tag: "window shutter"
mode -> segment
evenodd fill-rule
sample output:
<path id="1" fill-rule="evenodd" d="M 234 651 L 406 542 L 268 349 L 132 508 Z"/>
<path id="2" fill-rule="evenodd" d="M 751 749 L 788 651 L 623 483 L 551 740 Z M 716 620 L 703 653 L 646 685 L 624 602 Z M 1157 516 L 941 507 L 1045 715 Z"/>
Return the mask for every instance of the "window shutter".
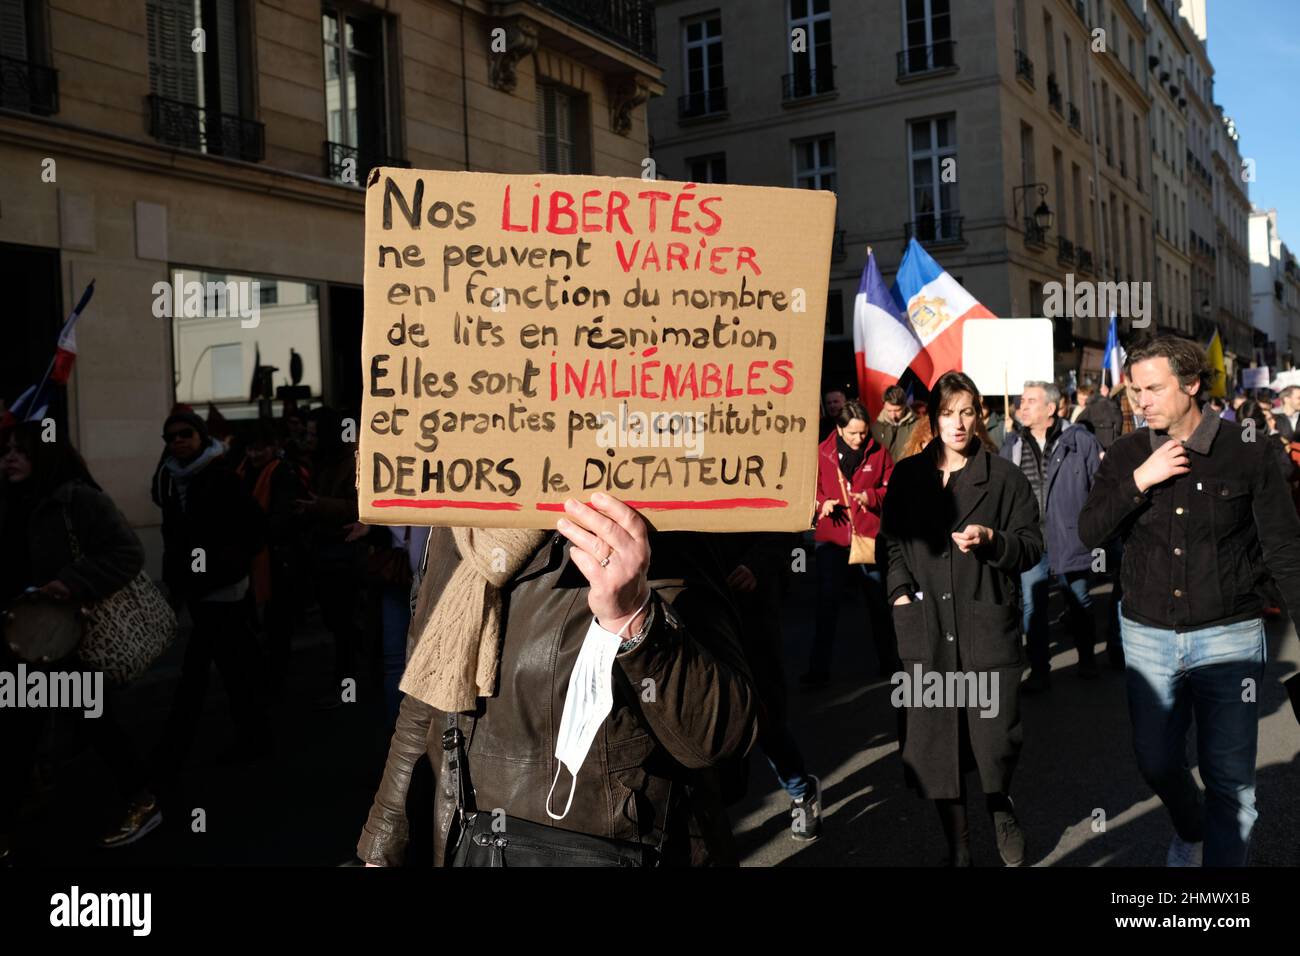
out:
<path id="1" fill-rule="evenodd" d="M 148 48 L 151 92 L 159 96 L 192 104 L 198 104 L 198 81 L 196 55 L 191 49 L 192 33 L 196 25 L 193 3 L 189 0 L 149 0 L 147 11 Z"/>
<path id="2" fill-rule="evenodd" d="M 0 0 L 0 55 L 11 58 L 26 61 L 29 57 L 25 0 Z"/>
<path id="3" fill-rule="evenodd" d="M 233 115 L 242 115 L 240 89 L 238 18 L 235 0 L 218 0 L 216 7 L 216 36 L 219 78 L 220 112 Z"/>

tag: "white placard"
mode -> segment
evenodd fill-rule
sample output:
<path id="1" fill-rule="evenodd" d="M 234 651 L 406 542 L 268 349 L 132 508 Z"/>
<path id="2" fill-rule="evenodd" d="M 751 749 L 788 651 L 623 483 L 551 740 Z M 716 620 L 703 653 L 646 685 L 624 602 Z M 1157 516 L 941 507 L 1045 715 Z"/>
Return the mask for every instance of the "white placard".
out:
<path id="1" fill-rule="evenodd" d="M 984 395 L 1020 395 L 1025 381 L 1053 381 L 1054 374 L 1053 321 L 1046 318 L 1001 318 L 997 319 L 968 319 L 963 325 L 963 369 Z"/>
<path id="2" fill-rule="evenodd" d="M 1263 367 L 1251 367 L 1241 369 L 1242 379 L 1242 387 L 1247 388 L 1269 388 L 1270 368 L 1264 365 Z"/>

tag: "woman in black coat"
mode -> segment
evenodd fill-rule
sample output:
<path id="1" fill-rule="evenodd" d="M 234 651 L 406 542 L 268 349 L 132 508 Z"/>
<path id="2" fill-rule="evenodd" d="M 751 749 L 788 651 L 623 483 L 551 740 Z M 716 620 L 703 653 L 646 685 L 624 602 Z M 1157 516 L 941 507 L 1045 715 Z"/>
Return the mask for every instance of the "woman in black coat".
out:
<path id="1" fill-rule="evenodd" d="M 0 436 L 0 608 L 8 605 L 26 591 L 35 590 L 49 600 L 83 606 L 109 597 L 134 579 L 144 564 L 144 547 L 110 497 L 95 482 L 81 456 L 66 440 L 46 441 L 42 424 L 25 421 Z M 0 789 L 0 866 L 9 853 L 9 836 L 28 793 L 37 747 L 51 713 L 48 709 L 4 709 L 0 709 L 0 763 L 7 777 Z M 132 740 L 117 720 L 124 692 L 100 679 L 99 714 L 76 722 L 105 763 L 118 788 L 120 798 L 136 800 L 144 795 L 147 773 Z M 74 652 L 48 666 L 50 672 L 73 673 L 91 669 Z M 19 661 L 0 643 L 0 670 L 14 672 Z M 29 674 L 42 665 L 27 664 Z"/>
<path id="2" fill-rule="evenodd" d="M 1018 709 L 1022 665 L 1018 576 L 1038 562 L 1043 550 L 1036 502 L 1025 475 L 988 448 L 979 416 L 981 398 L 975 384 L 961 372 L 948 372 L 936 383 L 928 416 L 936 436 L 921 453 L 898 462 L 885 500 L 881 533 L 888 568 L 887 591 L 892 605 L 902 671 L 895 677 L 894 706 L 907 707 L 901 743 L 907 781 L 937 805 L 949 847 L 951 866 L 971 865 L 964 791 L 966 770 L 978 769 L 1003 861 L 1012 867 L 1023 862 L 1026 846 L 1007 793 L 1022 740 Z M 940 680 L 943 693 L 931 692 Z"/>

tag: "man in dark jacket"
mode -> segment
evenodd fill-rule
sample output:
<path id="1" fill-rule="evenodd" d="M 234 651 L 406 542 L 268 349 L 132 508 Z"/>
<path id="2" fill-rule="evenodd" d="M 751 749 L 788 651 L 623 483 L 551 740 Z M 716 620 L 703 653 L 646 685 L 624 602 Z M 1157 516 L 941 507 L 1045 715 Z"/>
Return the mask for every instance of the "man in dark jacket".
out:
<path id="1" fill-rule="evenodd" d="M 1280 407 L 1274 412 L 1278 433 L 1288 442 L 1294 442 L 1300 440 L 1297 436 L 1300 425 L 1300 386 L 1291 385 L 1279 391 Z"/>
<path id="2" fill-rule="evenodd" d="M 875 440 L 889 452 L 891 460 L 895 462 L 901 459 L 919 420 L 916 414 L 907 402 L 906 394 L 900 386 L 894 385 L 884 390 L 882 409 L 875 422 L 871 423 L 871 433 Z"/>
<path id="3" fill-rule="evenodd" d="M 1039 521 L 1046 548 L 1037 566 L 1021 575 L 1023 628 L 1027 636 L 1031 673 L 1023 688 L 1030 694 L 1050 687 L 1049 588 L 1053 577 L 1060 584 L 1066 599 L 1067 613 L 1078 654 L 1080 677 L 1096 677 L 1095 645 L 1100 618 L 1089 591 L 1089 574 L 1095 557 L 1079 540 L 1077 530 L 1078 514 L 1086 500 L 1101 461 L 1101 445 L 1086 429 L 1064 424 L 1054 413 L 1060 392 L 1052 382 L 1026 382 L 1020 402 L 1021 423 L 1003 444 L 1000 455 L 1015 464 L 1027 477 L 1039 503 Z"/>
<path id="4" fill-rule="evenodd" d="M 1245 440 L 1246 429 L 1200 409 L 1211 375 L 1204 352 L 1192 342 L 1164 336 L 1130 352 L 1131 392 L 1149 426 L 1118 439 L 1105 457 L 1078 525 L 1084 545 L 1097 548 L 1118 535 L 1125 547 L 1121 628 L 1128 671 L 1129 706 L 1139 770 L 1171 814 L 1176 833 L 1167 859 L 1173 865 L 1245 865 L 1255 819 L 1255 764 L 1258 730 L 1257 687 L 1264 673 L 1265 639 L 1259 586 L 1271 574 L 1300 627 L 1300 522 L 1263 441 Z M 1199 767 L 1206 789 L 1204 798 L 1186 765 L 1186 734 L 1195 713 Z"/>
<path id="5" fill-rule="evenodd" d="M 501 817 L 506 834 L 499 851 L 507 867 L 512 854 L 509 833 L 515 819 L 553 829 L 631 843 L 661 845 L 664 864 L 734 864 L 738 862 L 717 783 L 717 765 L 746 753 L 756 738 L 759 707 L 738 633 L 739 625 L 715 552 L 697 533 L 651 533 L 644 583 L 653 594 L 641 634 L 615 656 L 613 706 L 601 722 L 580 772 L 561 781 L 555 805 L 562 810 L 567 786 L 571 811 L 556 817 L 549 808 L 559 765 L 556 740 L 572 671 L 593 621 L 590 583 L 572 555 L 577 549 L 560 534 L 550 534 L 507 585 L 495 695 L 479 698 L 473 713 L 447 714 L 409 692 L 403 699 L 384 774 L 358 844 L 357 854 L 366 864 L 395 866 L 403 863 L 409 838 L 407 797 L 413 766 L 427 753 L 434 777 L 434 865 L 450 864 L 465 826 L 460 810 Z M 420 634 L 462 561 L 452 528 L 433 528 L 420 581 L 411 633 Z M 463 740 L 462 754 L 443 745 L 448 740 Z"/>
<path id="6" fill-rule="evenodd" d="M 1076 419 L 1076 424 L 1088 429 L 1096 438 L 1104 452 L 1122 433 L 1123 416 L 1117 402 L 1101 391 L 1088 393 L 1085 406 Z"/>
<path id="7" fill-rule="evenodd" d="M 210 437 L 202 419 L 190 411 L 177 411 L 167 418 L 162 431 L 167 450 L 153 480 L 153 500 L 162 510 L 163 578 L 175 603 L 187 605 L 193 625 L 169 722 L 155 758 L 159 785 L 164 789 L 174 785 L 186 759 L 201 720 L 211 664 L 216 664 L 226 688 L 237 733 L 235 746 L 222 755 L 223 762 L 246 762 L 268 750 L 263 704 L 257 685 L 259 658 L 253 633 L 249 576 L 252 559 L 265 541 L 265 518 L 255 502 L 241 489 L 238 477 L 227 463 L 224 445 Z"/>

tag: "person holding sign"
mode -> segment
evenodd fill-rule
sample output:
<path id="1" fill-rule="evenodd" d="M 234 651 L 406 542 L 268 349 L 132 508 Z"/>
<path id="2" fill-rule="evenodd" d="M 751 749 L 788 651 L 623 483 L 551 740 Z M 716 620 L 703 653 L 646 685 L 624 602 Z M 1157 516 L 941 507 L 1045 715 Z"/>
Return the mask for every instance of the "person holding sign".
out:
<path id="1" fill-rule="evenodd" d="M 427 748 L 435 776 L 435 864 L 468 866 L 717 864 L 737 861 L 713 769 L 720 761 L 746 753 L 756 739 L 759 707 L 723 575 L 707 539 L 691 533 L 653 533 L 637 511 L 610 495 L 596 492 L 588 505 L 570 498 L 554 532 L 543 529 L 433 528 L 410 632 L 414 645 L 400 688 L 405 692 L 382 781 L 358 844 L 358 855 L 367 865 L 401 865 L 407 843 L 405 804 L 412 767 Z"/>
<path id="2" fill-rule="evenodd" d="M 961 372 L 948 372 L 936 382 L 928 412 L 936 438 L 921 453 L 898 462 L 884 503 L 881 536 L 903 674 L 917 670 L 946 677 L 966 677 L 968 684 L 943 679 L 944 687 L 981 683 L 992 690 L 991 701 L 923 697 L 905 712 L 901 745 L 907 781 L 936 804 L 948 843 L 950 866 L 971 866 L 966 803 L 965 772 L 977 768 L 993 822 L 999 854 L 1007 866 L 1018 866 L 1025 860 L 1026 844 L 1008 793 L 1023 738 L 1018 709 L 1022 660 L 1018 590 L 1020 574 L 1037 565 L 1043 551 L 1037 505 L 1027 478 L 1014 465 L 989 451 L 980 422 L 980 395 L 973 381 Z"/>

